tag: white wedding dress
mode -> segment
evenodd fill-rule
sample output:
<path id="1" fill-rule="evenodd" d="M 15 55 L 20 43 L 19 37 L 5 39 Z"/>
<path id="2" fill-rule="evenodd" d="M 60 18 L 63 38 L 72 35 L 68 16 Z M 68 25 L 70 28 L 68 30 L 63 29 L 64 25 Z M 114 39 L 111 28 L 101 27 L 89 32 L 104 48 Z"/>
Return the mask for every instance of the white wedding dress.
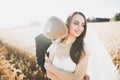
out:
<path id="1" fill-rule="evenodd" d="M 89 53 L 90 55 L 88 63 L 88 67 L 87 72 L 86 74 L 90 76 L 90 80 L 120 80 L 120 77 L 110 57 L 110 56 L 101 42 L 93 31 L 88 28 L 87 33 L 85 39 L 85 49 L 86 53 Z M 54 56 L 53 63 L 54 66 L 62 70 L 68 71 L 70 72 L 74 72 L 75 70 L 76 64 L 72 61 L 70 57 L 57 58 L 57 56 Z M 48 50 L 50 53 L 51 54 L 66 53 L 68 53 L 70 49 L 71 45 L 72 44 L 67 45 L 69 44 L 65 45 L 61 45 L 60 43 L 54 42 L 53 43 L 48 49 Z"/>

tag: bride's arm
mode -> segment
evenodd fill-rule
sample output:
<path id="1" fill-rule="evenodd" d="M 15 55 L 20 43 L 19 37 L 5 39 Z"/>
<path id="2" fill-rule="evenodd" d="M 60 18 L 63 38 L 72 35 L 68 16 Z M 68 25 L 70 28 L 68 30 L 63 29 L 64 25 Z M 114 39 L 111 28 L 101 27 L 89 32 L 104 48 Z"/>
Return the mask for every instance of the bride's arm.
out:
<path id="1" fill-rule="evenodd" d="M 79 63 L 77 65 L 76 69 L 74 73 L 69 72 L 58 69 L 52 65 L 52 64 L 48 62 L 49 63 L 45 63 L 45 68 L 49 71 L 53 73 L 58 76 L 61 80 L 82 80 L 84 77 L 86 73 L 87 69 L 88 61 L 89 55 L 87 54 L 81 59 L 80 59 Z"/>

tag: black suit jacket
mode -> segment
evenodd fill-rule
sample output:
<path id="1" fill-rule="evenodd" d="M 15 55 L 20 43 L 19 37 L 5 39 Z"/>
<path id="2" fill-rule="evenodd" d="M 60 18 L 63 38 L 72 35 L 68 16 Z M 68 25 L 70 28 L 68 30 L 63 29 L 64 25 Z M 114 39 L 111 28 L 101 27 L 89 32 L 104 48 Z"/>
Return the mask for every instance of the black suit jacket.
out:
<path id="1" fill-rule="evenodd" d="M 51 45 L 52 41 L 46 37 L 42 34 L 41 34 L 39 35 L 36 37 L 35 36 L 36 50 L 36 56 L 37 62 L 41 68 L 41 69 L 45 75 L 46 73 L 46 71 L 44 66 L 45 60 L 45 53 L 46 53 L 48 57 L 50 55 L 47 53 L 46 52 L 49 46 Z"/>

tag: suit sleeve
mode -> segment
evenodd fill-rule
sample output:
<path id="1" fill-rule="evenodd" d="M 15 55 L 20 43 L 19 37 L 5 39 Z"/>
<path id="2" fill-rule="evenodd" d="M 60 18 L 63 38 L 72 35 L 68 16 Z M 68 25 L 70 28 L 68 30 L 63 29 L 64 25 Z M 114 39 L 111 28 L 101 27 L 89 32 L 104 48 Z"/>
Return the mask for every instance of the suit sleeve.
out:
<path id="1" fill-rule="evenodd" d="M 45 54 L 47 50 L 51 43 L 51 40 L 47 38 L 42 34 L 41 34 L 35 38 L 36 46 L 36 56 L 37 62 L 41 68 L 42 71 L 45 75 L 46 71 L 44 66 L 45 60 Z"/>

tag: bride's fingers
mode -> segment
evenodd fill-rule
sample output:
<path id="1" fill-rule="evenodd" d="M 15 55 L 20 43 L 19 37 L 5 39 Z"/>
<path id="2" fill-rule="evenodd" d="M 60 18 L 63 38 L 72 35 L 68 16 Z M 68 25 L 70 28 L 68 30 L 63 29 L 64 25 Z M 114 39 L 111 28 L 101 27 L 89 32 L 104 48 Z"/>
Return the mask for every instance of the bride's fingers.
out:
<path id="1" fill-rule="evenodd" d="M 47 60 L 44 65 L 45 69 L 47 69 L 48 65 Z"/>
<path id="2" fill-rule="evenodd" d="M 47 71 L 51 71 L 51 68 L 50 70 L 51 66 L 49 62 L 45 62 L 44 66 Z"/>
<path id="3" fill-rule="evenodd" d="M 48 59 L 46 59 L 45 62 L 48 62 Z"/>

